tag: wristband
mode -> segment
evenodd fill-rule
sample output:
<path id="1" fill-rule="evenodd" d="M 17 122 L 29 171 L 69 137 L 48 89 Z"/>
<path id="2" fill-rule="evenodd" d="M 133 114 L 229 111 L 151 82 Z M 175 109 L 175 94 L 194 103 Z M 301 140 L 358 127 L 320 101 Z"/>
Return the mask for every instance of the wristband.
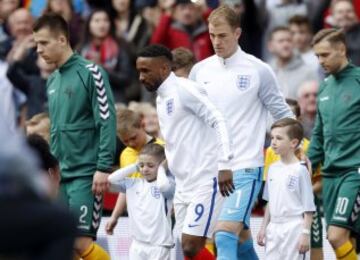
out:
<path id="1" fill-rule="evenodd" d="M 305 228 L 302 230 L 302 234 L 310 235 L 310 230 Z"/>

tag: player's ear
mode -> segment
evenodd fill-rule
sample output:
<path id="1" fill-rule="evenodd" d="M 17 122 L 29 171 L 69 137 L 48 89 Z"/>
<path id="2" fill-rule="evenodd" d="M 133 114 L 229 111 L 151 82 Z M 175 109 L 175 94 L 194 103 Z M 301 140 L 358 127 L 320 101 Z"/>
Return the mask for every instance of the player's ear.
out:
<path id="1" fill-rule="evenodd" d="M 301 141 L 296 138 L 295 138 L 291 140 L 291 147 L 295 149 L 299 146 L 300 142 Z"/>

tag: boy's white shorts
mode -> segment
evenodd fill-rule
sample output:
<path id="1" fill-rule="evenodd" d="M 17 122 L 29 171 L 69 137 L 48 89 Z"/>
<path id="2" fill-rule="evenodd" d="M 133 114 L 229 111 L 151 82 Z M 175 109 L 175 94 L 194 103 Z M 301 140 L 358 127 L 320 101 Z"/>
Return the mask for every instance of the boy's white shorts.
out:
<path id="1" fill-rule="evenodd" d="M 192 193 L 192 196 L 184 196 L 180 194 L 175 194 L 174 203 L 175 216 L 176 222 L 174 232 L 175 237 L 179 236 L 183 233 L 191 235 L 211 238 L 223 203 L 223 198 L 218 189 L 217 178 L 214 178 L 212 184 L 198 187 L 198 189 Z"/>
<path id="2" fill-rule="evenodd" d="M 132 260 L 170 260 L 170 253 L 171 249 L 170 247 L 156 246 L 141 242 L 134 239 L 133 238 L 129 251 L 129 259 Z"/>
<path id="3" fill-rule="evenodd" d="M 306 252 L 306 254 L 300 254 L 298 247 L 300 237 L 302 234 L 304 219 L 300 216 L 293 218 L 283 218 L 279 221 L 270 222 L 267 227 L 266 231 L 265 248 L 265 260 L 299 260 L 310 259 L 310 251 Z M 309 240 L 310 242 L 310 235 L 308 235 Z"/>

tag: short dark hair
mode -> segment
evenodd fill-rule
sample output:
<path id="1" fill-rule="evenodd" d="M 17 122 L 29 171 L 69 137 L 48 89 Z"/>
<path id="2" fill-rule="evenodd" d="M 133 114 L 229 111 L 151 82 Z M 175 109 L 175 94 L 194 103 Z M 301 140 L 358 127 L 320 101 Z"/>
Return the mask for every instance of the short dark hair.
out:
<path id="1" fill-rule="evenodd" d="M 157 44 L 153 44 L 145 47 L 138 52 L 137 57 L 152 58 L 162 57 L 166 59 L 170 62 L 172 62 L 173 58 L 173 56 L 170 50 L 166 47 L 162 45 Z"/>
<path id="2" fill-rule="evenodd" d="M 274 34 L 281 31 L 285 31 L 291 33 L 290 28 L 287 26 L 280 25 L 282 26 L 277 26 L 272 29 L 269 35 L 269 40 L 272 40 Z"/>
<path id="3" fill-rule="evenodd" d="M 272 130 L 275 128 L 289 127 L 287 134 L 290 140 L 296 139 L 299 141 L 299 145 L 300 144 L 304 136 L 304 132 L 302 124 L 297 120 L 292 118 L 285 118 L 281 119 L 272 124 L 271 129 Z"/>
<path id="4" fill-rule="evenodd" d="M 37 19 L 33 27 L 33 31 L 36 32 L 44 28 L 49 28 L 52 33 L 59 34 L 59 33 L 64 35 L 68 41 L 70 37 L 68 24 L 64 18 L 61 15 L 53 13 L 46 13 Z"/>
<path id="5" fill-rule="evenodd" d="M 46 140 L 39 135 L 37 134 L 32 134 L 27 136 L 27 142 L 30 147 L 35 153 L 38 157 L 40 161 L 40 165 L 43 170 L 47 171 L 51 168 L 55 168 L 59 166 L 59 163 L 57 159 L 51 154 L 50 150 L 49 145 Z"/>
<path id="6" fill-rule="evenodd" d="M 301 113 L 300 107 L 297 101 L 297 100 L 292 99 L 288 98 L 286 98 L 286 102 L 289 106 L 294 108 L 295 115 L 298 119 L 300 117 Z"/>
<path id="7" fill-rule="evenodd" d="M 165 159 L 165 153 L 164 148 L 162 145 L 154 143 L 149 143 L 145 145 L 140 152 L 139 155 L 148 155 L 153 156 L 160 160 L 161 161 Z"/>
<path id="8" fill-rule="evenodd" d="M 344 32 L 341 30 L 340 30 L 332 28 L 328 29 L 323 29 L 318 32 L 314 37 L 312 42 L 312 46 L 316 45 L 317 44 L 322 41 L 327 41 L 331 44 L 336 44 L 340 43 L 345 45 L 346 47 L 346 41 Z"/>
<path id="9" fill-rule="evenodd" d="M 309 32 L 312 32 L 312 26 L 308 17 L 303 15 L 294 15 L 289 19 L 288 24 L 290 25 L 294 24 L 298 26 L 302 26 L 302 25 L 306 26 Z"/>

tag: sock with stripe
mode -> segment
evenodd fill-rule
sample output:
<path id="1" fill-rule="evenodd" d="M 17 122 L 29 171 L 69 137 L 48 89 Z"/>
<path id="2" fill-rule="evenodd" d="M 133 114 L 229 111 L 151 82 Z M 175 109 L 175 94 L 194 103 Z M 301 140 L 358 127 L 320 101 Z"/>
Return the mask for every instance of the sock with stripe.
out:
<path id="1" fill-rule="evenodd" d="M 199 251 L 194 257 L 190 258 L 185 256 L 184 259 L 185 260 L 214 260 L 216 259 L 214 255 L 205 247 Z"/>
<path id="2" fill-rule="evenodd" d="M 354 248 L 350 240 L 348 241 L 336 249 L 335 248 L 335 253 L 338 260 L 357 260 L 357 256 Z"/>
<path id="3" fill-rule="evenodd" d="M 215 242 L 217 249 L 217 258 L 218 260 L 222 260 L 237 259 L 237 252 L 239 237 L 233 233 L 224 231 L 220 231 L 215 233 Z"/>
<path id="4" fill-rule="evenodd" d="M 256 253 L 253 245 L 253 241 L 252 239 L 248 239 L 242 243 L 239 243 L 237 251 L 237 259 L 248 260 L 257 260 L 259 259 Z"/>
<path id="5" fill-rule="evenodd" d="M 84 260 L 110 260 L 110 257 L 106 251 L 96 243 L 92 243 L 85 251 L 86 252 L 82 253 L 81 258 Z"/>

